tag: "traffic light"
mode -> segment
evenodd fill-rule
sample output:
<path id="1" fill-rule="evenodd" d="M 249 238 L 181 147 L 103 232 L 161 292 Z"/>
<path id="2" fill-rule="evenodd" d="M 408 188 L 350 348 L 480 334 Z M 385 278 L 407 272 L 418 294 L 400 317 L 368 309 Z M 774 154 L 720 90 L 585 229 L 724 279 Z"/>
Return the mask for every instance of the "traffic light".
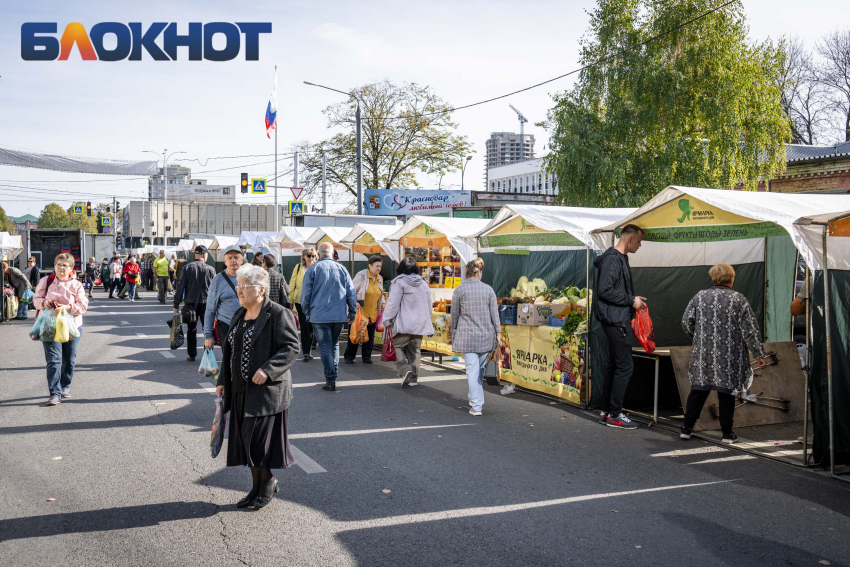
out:
<path id="1" fill-rule="evenodd" d="M 87 216 L 91 216 L 92 214 L 92 209 L 91 202 L 87 202 L 86 205 Z"/>
<path id="2" fill-rule="evenodd" d="M 241 173 L 241 191 L 244 195 L 244 193 L 248 193 L 248 173 Z"/>

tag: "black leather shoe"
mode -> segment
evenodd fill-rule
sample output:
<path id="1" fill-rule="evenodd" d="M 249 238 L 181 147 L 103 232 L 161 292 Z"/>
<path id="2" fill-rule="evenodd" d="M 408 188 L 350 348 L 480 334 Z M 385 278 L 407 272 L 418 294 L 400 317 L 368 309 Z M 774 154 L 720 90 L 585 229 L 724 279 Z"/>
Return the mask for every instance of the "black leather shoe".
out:
<path id="1" fill-rule="evenodd" d="M 325 382 L 327 383 L 320 388 L 323 390 L 332 391 L 336 391 L 335 382 Z"/>
<path id="2" fill-rule="evenodd" d="M 349 364 L 353 365 L 355 362 L 355 361 L 350 359 L 344 358 L 344 362 L 347 364 Z"/>
<path id="3" fill-rule="evenodd" d="M 246 508 L 252 506 L 255 502 L 258 496 L 249 494 L 235 504 L 237 508 Z"/>
<path id="4" fill-rule="evenodd" d="M 365 364 L 373 364 L 372 360 L 370 359 L 368 360 L 363 360 L 362 362 Z"/>
<path id="5" fill-rule="evenodd" d="M 268 505 L 272 501 L 274 493 L 277 493 L 279 489 L 279 484 L 277 479 L 275 477 L 274 481 L 273 494 L 268 497 L 257 497 L 253 504 L 256 510 L 258 510 Z"/>
<path id="6" fill-rule="evenodd" d="M 193 362 L 196 361 L 196 357 L 188 356 L 187 359 L 187 361 Z"/>

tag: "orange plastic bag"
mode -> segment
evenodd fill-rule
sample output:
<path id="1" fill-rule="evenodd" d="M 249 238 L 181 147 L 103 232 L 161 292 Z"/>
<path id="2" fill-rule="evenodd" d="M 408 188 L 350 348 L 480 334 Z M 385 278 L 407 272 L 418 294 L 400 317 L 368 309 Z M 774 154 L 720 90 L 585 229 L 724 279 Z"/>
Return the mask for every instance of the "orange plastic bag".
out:
<path id="1" fill-rule="evenodd" d="M 649 355 L 655 351 L 655 340 L 652 323 L 647 307 L 642 310 L 637 311 L 635 319 L 631 322 L 633 330 L 635 336 Z"/>
<path id="2" fill-rule="evenodd" d="M 363 314 L 362 309 L 358 306 L 356 317 L 350 328 L 349 332 L 350 342 L 354 344 L 361 344 L 368 341 L 368 332 L 367 328 L 368 322 L 367 318 Z"/>

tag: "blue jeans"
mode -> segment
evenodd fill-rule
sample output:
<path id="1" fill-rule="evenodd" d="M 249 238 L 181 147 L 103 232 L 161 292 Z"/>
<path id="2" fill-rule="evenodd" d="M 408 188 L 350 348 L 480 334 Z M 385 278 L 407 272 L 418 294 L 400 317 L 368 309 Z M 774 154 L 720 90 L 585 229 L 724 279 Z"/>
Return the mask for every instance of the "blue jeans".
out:
<path id="1" fill-rule="evenodd" d="M 63 388 L 70 387 L 73 377 L 77 348 L 80 338 L 78 337 L 66 343 L 48 342 L 43 342 L 46 362 L 48 388 L 51 396 L 59 396 Z M 80 335 L 82 334 L 82 327 L 79 327 Z"/>
<path id="2" fill-rule="evenodd" d="M 136 288 L 137 284 L 135 283 L 129 282 L 127 283 L 128 289 L 128 295 L 130 300 L 134 300 L 135 298 L 136 292 Z"/>
<path id="3" fill-rule="evenodd" d="M 339 339 L 344 323 L 313 323 L 312 326 L 320 351 L 320 356 L 324 370 L 326 382 L 335 382 L 338 374 L 339 350 Z"/>
<path id="4" fill-rule="evenodd" d="M 19 299 L 19 307 L 17 312 L 17 316 L 23 318 L 28 318 L 28 312 L 29 304 L 24 302 Z"/>
<path id="5" fill-rule="evenodd" d="M 468 398 L 473 410 L 477 411 L 481 411 L 484 401 L 483 376 L 483 371 L 488 357 L 490 353 L 464 353 L 463 356 L 465 363 L 468 382 Z"/>

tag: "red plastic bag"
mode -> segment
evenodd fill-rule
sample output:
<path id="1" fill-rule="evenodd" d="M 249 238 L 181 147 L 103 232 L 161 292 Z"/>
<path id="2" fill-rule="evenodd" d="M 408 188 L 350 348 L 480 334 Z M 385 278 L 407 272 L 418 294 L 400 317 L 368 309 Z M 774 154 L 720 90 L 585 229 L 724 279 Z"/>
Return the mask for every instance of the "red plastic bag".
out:
<path id="1" fill-rule="evenodd" d="M 383 332 L 384 330 L 383 317 L 383 310 L 382 308 L 377 318 L 376 323 L 375 331 L 379 332 Z"/>
<path id="2" fill-rule="evenodd" d="M 381 361 L 386 362 L 393 361 L 393 362 L 397 360 L 396 355 L 396 351 L 393 340 L 392 330 L 391 326 L 387 325 L 384 332 L 384 342 L 381 355 Z"/>
<path id="3" fill-rule="evenodd" d="M 654 353 L 655 347 L 655 338 L 651 319 L 648 310 L 648 306 L 642 310 L 637 311 L 635 319 L 631 322 L 633 330 L 635 336 L 648 354 Z"/>

